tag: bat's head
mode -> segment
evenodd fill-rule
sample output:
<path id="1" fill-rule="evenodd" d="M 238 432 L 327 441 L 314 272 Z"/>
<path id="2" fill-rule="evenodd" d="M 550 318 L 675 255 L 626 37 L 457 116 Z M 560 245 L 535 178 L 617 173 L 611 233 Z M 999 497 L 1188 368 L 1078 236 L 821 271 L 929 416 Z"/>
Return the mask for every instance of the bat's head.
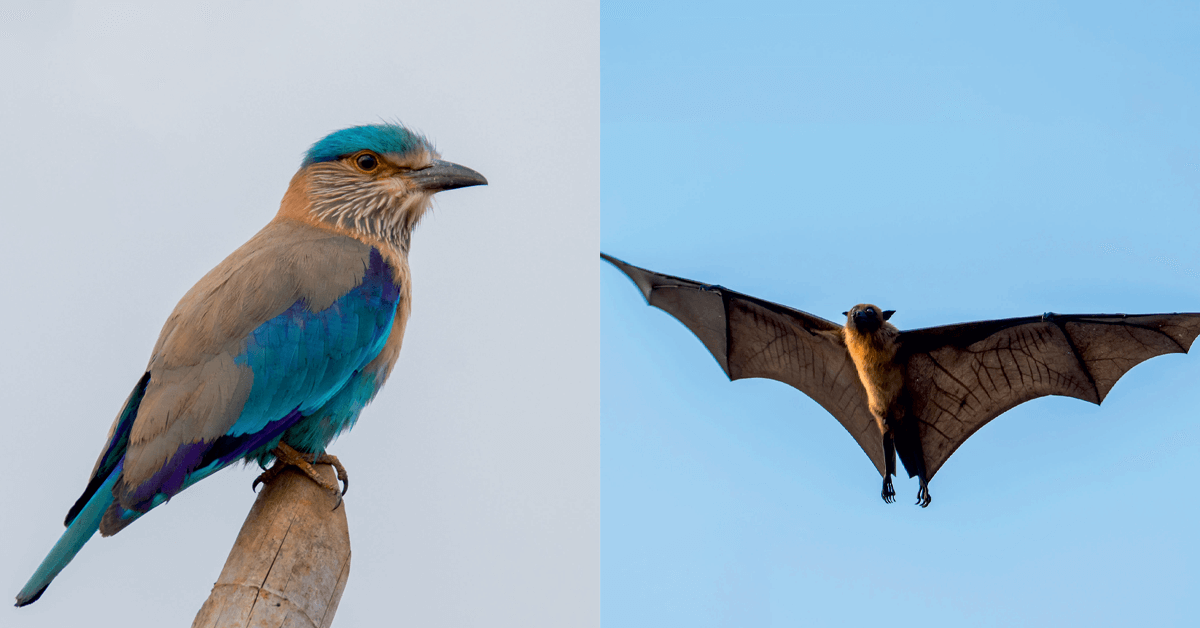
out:
<path id="1" fill-rule="evenodd" d="M 894 310 L 882 310 L 873 304 L 858 304 L 843 314 L 847 316 L 847 327 L 862 334 L 872 334 L 882 328 L 884 324 L 895 312 Z"/>

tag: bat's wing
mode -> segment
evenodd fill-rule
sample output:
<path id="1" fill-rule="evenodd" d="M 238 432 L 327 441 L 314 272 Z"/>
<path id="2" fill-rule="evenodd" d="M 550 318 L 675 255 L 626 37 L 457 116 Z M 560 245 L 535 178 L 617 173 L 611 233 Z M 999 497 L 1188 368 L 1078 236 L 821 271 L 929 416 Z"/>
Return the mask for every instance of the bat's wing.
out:
<path id="1" fill-rule="evenodd" d="M 1046 395 L 1069 396 L 1099 404 L 1123 374 L 1146 359 L 1168 353 L 1186 353 L 1200 331 L 1200 313 L 1135 315 L 1048 315 L 978 322 L 909 331 L 900 334 L 901 359 L 907 359 L 906 386 L 912 395 L 913 409 L 919 421 L 928 479 L 932 477 L 949 457 L 974 432 L 989 421 L 1018 404 Z"/>
<path id="2" fill-rule="evenodd" d="M 633 266 L 602 253 L 602 257 L 627 274 L 641 290 L 648 303 L 669 313 L 683 323 L 704 343 L 731 380 L 759 377 L 784 382 L 807 394 L 837 418 L 862 447 L 882 475 L 884 471 L 884 458 L 880 431 L 868 407 L 867 397 L 850 356 L 841 339 L 841 326 L 816 316 L 720 287 L 657 273 Z"/>

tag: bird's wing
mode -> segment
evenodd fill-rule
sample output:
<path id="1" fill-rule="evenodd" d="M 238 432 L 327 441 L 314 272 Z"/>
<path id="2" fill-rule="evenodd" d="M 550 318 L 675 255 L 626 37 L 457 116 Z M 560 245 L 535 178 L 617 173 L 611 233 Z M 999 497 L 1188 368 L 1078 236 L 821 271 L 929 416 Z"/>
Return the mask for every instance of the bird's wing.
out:
<path id="1" fill-rule="evenodd" d="M 918 419 L 928 478 L 932 478 L 949 456 L 971 435 L 990 420 L 1020 403 L 1046 395 L 1069 396 L 1099 404 L 1122 375 L 1146 359 L 1168 353 L 1185 353 L 1200 332 L 1200 314 L 1114 315 L 1054 315 L 977 322 L 902 332 L 899 359 L 906 362 L 905 381 Z"/>
<path id="2" fill-rule="evenodd" d="M 101 483 L 123 453 L 123 472 L 114 490 L 120 508 L 143 513 L 196 480 L 274 441 L 291 425 L 332 398 L 354 374 L 378 354 L 388 337 L 401 294 L 393 269 L 378 250 L 353 239 L 293 223 L 273 223 L 210 272 L 182 300 L 164 326 L 145 376 L 114 424 L 110 440 L 97 463 L 89 489 Z M 123 526 L 106 520 L 101 532 L 112 533 Z M 91 497 L 86 491 L 79 504 Z"/>
<path id="3" fill-rule="evenodd" d="M 667 312 L 682 322 L 704 343 L 731 380 L 759 377 L 784 382 L 807 394 L 837 418 L 856 440 L 882 475 L 885 468 L 880 431 L 868 407 L 867 396 L 852 360 L 841 339 L 841 326 L 816 316 L 720 287 L 652 272 L 602 254 L 603 258 L 624 272 L 641 290 L 648 303 Z"/>

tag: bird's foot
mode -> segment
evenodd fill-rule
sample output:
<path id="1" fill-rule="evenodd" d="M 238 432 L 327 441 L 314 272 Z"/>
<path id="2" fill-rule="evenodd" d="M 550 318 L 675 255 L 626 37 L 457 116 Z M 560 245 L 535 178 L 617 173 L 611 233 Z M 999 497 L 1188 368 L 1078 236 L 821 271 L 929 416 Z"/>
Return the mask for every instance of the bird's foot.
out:
<path id="1" fill-rule="evenodd" d="M 930 504 L 931 498 L 926 481 L 922 481 L 918 492 L 916 505 L 918 505 L 924 508 Z"/>
<path id="2" fill-rule="evenodd" d="M 893 503 L 895 500 L 895 493 L 890 476 L 888 476 L 883 480 L 882 497 L 885 503 Z"/>
<path id="3" fill-rule="evenodd" d="M 256 489 L 258 485 L 271 482 L 289 466 L 295 467 L 324 489 L 334 493 L 338 499 L 334 509 L 341 505 L 342 497 L 348 489 L 348 476 L 345 469 L 336 456 L 328 454 L 303 454 L 286 444 L 281 442 L 270 452 L 276 459 L 273 465 L 257 477 L 252 485 L 252 489 Z M 327 464 L 333 466 L 342 485 L 340 488 L 337 481 L 329 481 L 322 477 L 312 465 L 317 464 Z"/>

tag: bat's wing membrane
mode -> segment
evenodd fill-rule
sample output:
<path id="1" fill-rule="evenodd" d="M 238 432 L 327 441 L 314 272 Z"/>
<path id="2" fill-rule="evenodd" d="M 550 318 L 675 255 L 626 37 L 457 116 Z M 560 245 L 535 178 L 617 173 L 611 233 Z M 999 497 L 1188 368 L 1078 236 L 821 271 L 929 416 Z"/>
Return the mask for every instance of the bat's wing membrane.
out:
<path id="1" fill-rule="evenodd" d="M 723 288 L 652 272 L 602 254 L 603 258 L 621 269 L 641 290 L 648 303 L 667 312 L 682 322 L 703 342 L 731 380 L 759 377 L 784 382 L 807 394 L 837 418 L 862 447 L 882 475 L 885 469 L 880 431 L 868 407 L 867 397 L 850 356 L 841 340 L 841 326 L 819 317 Z"/>
<path id="2" fill-rule="evenodd" d="M 987 321 L 909 331 L 900 336 L 902 356 L 907 357 L 906 386 L 912 395 L 914 412 L 921 422 L 921 437 L 928 477 L 932 477 L 955 450 L 980 427 L 1015 405 L 1046 395 L 1069 396 L 1099 404 L 1120 377 L 1136 365 L 1152 357 L 1169 353 L 1185 353 L 1200 332 L 1200 314 L 1111 315 L 1055 315 Z"/>

